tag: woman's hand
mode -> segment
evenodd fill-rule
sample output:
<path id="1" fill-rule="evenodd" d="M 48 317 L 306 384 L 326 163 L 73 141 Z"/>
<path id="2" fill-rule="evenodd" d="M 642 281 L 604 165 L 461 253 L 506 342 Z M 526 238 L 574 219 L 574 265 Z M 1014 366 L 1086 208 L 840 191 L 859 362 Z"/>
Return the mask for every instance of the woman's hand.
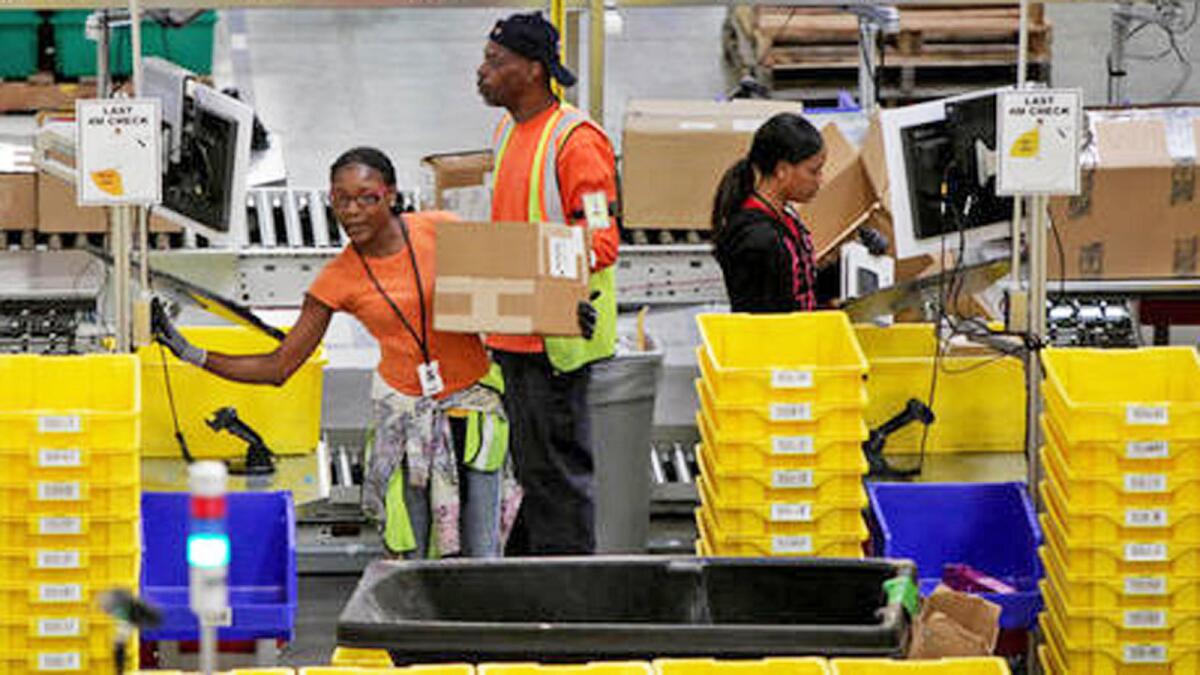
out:
<path id="1" fill-rule="evenodd" d="M 151 327 L 155 340 L 166 347 L 178 358 L 183 361 L 202 368 L 207 360 L 207 352 L 191 344 L 178 331 L 171 321 L 159 298 L 154 298 L 151 303 Z"/>

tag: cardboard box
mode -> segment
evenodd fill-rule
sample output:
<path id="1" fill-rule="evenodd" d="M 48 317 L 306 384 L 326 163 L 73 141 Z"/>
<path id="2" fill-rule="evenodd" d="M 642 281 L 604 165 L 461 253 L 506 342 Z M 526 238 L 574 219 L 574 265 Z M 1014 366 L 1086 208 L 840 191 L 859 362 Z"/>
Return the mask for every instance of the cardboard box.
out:
<path id="1" fill-rule="evenodd" d="M 584 242 L 585 228 L 545 223 L 512 223 L 456 222 L 439 224 L 436 239 L 436 263 L 437 275 L 434 298 L 434 325 L 437 330 L 456 332 L 477 332 L 502 334 L 578 336 L 577 305 L 588 298 L 588 259 Z"/>
<path id="2" fill-rule="evenodd" d="M 709 229 L 713 199 L 721 177 L 731 164 L 746 155 L 754 132 L 770 117 L 781 112 L 802 112 L 801 104 L 794 102 L 739 100 L 724 102 L 656 100 L 629 101 L 625 115 L 622 148 L 622 197 L 625 227 L 631 229 Z"/>
<path id="3" fill-rule="evenodd" d="M 0 175 L 0 230 L 33 230 L 37 228 L 37 190 L 36 173 L 5 173 Z"/>
<path id="4" fill-rule="evenodd" d="M 493 168 L 493 153 L 489 150 L 430 155 L 421 159 L 421 209 L 450 210 L 466 220 L 484 221 L 490 219 L 491 199 L 491 176 Z"/>
<path id="5" fill-rule="evenodd" d="M 1050 238 L 1047 259 L 1048 277 L 1061 279 L 1064 271 L 1067 279 L 1137 279 L 1198 276 L 1200 269 L 1200 199 L 1197 193 L 1195 159 L 1200 153 L 1200 118 L 1181 119 L 1150 111 L 1132 111 L 1119 115 L 1110 112 L 1090 113 L 1094 141 L 1084 157 L 1081 196 L 1054 198 L 1050 201 L 1051 217 L 1062 242 L 1062 258 L 1054 238 Z M 1190 125 L 1189 133 L 1179 133 L 1182 124 Z"/>
<path id="6" fill-rule="evenodd" d="M 924 601 L 919 615 L 914 623 L 908 658 L 914 660 L 956 657 L 988 656 L 992 654 L 999 636 L 999 620 L 1001 609 L 998 605 L 977 596 L 954 591 L 940 584 Z"/>
<path id="7" fill-rule="evenodd" d="M 761 124 L 778 112 L 802 112 L 798 103 L 770 101 L 738 100 L 727 102 L 664 101 L 631 101 L 625 119 L 622 172 L 622 194 L 626 228 L 709 229 L 713 199 L 721 177 L 732 164 L 747 154 L 754 133 Z M 821 129 L 827 152 L 823 187 L 813 201 L 798 208 L 812 234 L 816 250 L 826 255 L 836 250 L 837 245 L 866 216 L 875 201 L 857 151 L 833 123 Z"/>
<path id="8" fill-rule="evenodd" d="M 108 231 L 108 210 L 103 207 L 78 207 L 75 188 L 73 184 L 56 176 L 45 173 L 39 173 L 37 178 L 38 230 L 42 232 L 55 233 L 103 233 Z"/>

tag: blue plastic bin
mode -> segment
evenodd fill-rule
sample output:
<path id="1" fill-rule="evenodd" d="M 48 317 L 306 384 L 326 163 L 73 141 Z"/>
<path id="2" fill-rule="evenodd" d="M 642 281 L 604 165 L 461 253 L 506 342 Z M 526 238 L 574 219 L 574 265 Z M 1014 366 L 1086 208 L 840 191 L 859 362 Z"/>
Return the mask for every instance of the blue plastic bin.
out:
<path id="1" fill-rule="evenodd" d="M 228 532 L 231 544 L 229 578 L 232 625 L 218 630 L 218 640 L 292 639 L 297 601 L 297 580 L 294 506 L 290 492 L 257 492 L 228 494 Z M 164 620 L 160 629 L 143 631 L 142 639 L 148 641 L 178 641 L 198 639 L 198 622 L 188 606 L 188 568 L 185 549 L 189 518 L 189 495 L 185 493 L 161 493 L 147 492 L 142 495 L 143 554 L 140 585 L 142 598 L 162 609 Z"/>
<path id="2" fill-rule="evenodd" d="M 1016 588 L 1015 594 L 979 594 L 1002 607 L 1000 622 L 1002 629 L 1031 629 L 1043 604 L 1036 585 L 1043 573 L 1036 553 L 1042 539 L 1034 507 L 1024 483 L 932 483 L 928 484 L 872 483 L 867 486 L 875 524 L 873 542 L 876 556 L 913 559 L 917 566 L 922 596 L 929 595 L 939 583 L 944 565 L 955 563 L 967 564 Z"/>

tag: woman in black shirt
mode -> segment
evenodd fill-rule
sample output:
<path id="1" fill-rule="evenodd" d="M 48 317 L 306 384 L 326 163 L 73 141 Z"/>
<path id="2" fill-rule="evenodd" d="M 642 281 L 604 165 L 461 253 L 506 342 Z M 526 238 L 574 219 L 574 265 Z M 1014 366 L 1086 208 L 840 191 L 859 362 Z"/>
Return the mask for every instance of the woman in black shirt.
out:
<path id="1" fill-rule="evenodd" d="M 811 123 L 796 114 L 782 113 L 774 116 L 761 126 L 754 136 L 749 154 L 727 170 L 718 188 L 712 214 L 715 255 L 722 269 L 733 312 L 779 313 L 816 310 L 816 268 L 811 235 L 790 204 L 809 202 L 819 191 L 826 154 L 821 135 Z"/>

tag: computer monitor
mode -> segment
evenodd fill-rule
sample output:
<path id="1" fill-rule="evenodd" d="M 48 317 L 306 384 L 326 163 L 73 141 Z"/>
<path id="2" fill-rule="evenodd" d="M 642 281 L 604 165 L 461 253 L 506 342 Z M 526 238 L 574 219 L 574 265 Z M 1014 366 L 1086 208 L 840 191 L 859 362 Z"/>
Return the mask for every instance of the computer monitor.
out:
<path id="1" fill-rule="evenodd" d="M 957 250 L 960 229 L 968 245 L 1009 237 L 1013 199 L 995 194 L 996 94 L 1003 89 L 992 89 L 900 108 L 882 110 L 880 120 L 886 164 L 891 183 L 890 196 L 897 258 L 907 258 L 927 254 L 938 255 L 944 243 L 947 250 Z M 943 183 L 947 188 L 947 197 L 953 208 L 944 206 Z"/>
<path id="2" fill-rule="evenodd" d="M 154 212 L 204 237 L 215 247 L 246 240 L 246 193 L 254 115 L 253 108 L 198 81 L 189 72 L 161 59 L 146 58 L 145 95 L 163 99 L 164 145 L 163 205 Z"/>

